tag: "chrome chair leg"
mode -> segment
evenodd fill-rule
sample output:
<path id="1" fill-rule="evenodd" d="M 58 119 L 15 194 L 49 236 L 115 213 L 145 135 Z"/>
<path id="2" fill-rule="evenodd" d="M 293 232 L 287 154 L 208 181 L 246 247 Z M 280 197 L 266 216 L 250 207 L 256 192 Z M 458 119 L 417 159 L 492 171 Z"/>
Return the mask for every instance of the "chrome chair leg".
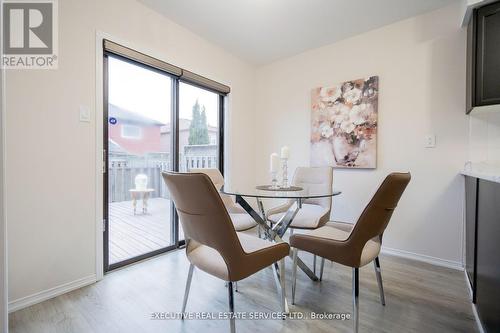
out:
<path id="1" fill-rule="evenodd" d="M 382 277 L 381 272 L 380 262 L 378 257 L 376 257 L 373 262 L 374 262 L 374 267 L 376 275 L 378 285 L 379 289 L 380 297 L 381 304 L 385 306 L 385 297 L 384 293 Z"/>
<path id="2" fill-rule="evenodd" d="M 285 258 L 284 258 L 279 261 L 279 263 L 274 263 L 273 271 L 274 275 L 280 303 L 281 311 L 284 313 L 288 314 L 289 312 L 288 306 L 286 301 L 285 278 Z"/>
<path id="3" fill-rule="evenodd" d="M 192 277 L 194 269 L 194 265 L 192 264 L 190 264 L 188 275 L 185 288 L 185 292 L 183 302 L 182 309 L 181 313 L 182 312 L 184 315 L 186 307 L 189 294 Z M 184 317 L 181 318 L 184 319 Z"/>
<path id="4" fill-rule="evenodd" d="M 296 286 L 297 266 L 298 249 L 296 248 L 294 248 L 292 252 L 293 252 L 293 259 L 292 278 L 292 304 L 295 304 L 295 298 Z"/>
<path id="5" fill-rule="evenodd" d="M 237 292 L 238 292 L 238 286 L 237 282 L 234 282 L 234 291 Z M 225 281 L 224 285 L 227 289 L 228 285 L 228 283 L 229 282 Z"/>
<path id="6" fill-rule="evenodd" d="M 287 308 L 286 299 L 286 281 L 285 274 L 286 276 L 285 263 L 285 258 L 281 258 L 279 265 L 280 273 L 281 296 L 281 304 L 282 312 L 287 313 L 289 312 Z"/>
<path id="7" fill-rule="evenodd" d="M 322 281 L 323 274 L 325 261 L 325 258 L 321 258 L 320 268 L 320 272 L 319 281 Z"/>
<path id="8" fill-rule="evenodd" d="M 316 275 L 316 261 L 317 257 L 318 256 L 314 255 L 313 260 L 313 274 Z"/>
<path id="9" fill-rule="evenodd" d="M 359 269 L 357 268 L 353 268 L 352 273 L 352 282 L 353 304 L 353 314 L 354 332 L 356 333 L 358 332 L 359 322 Z"/>
<path id="10" fill-rule="evenodd" d="M 231 333 L 235 333 L 235 326 L 234 307 L 234 299 L 233 286 L 233 282 L 229 281 L 228 284 L 228 291 L 229 303 L 230 321 L 230 331 Z"/>

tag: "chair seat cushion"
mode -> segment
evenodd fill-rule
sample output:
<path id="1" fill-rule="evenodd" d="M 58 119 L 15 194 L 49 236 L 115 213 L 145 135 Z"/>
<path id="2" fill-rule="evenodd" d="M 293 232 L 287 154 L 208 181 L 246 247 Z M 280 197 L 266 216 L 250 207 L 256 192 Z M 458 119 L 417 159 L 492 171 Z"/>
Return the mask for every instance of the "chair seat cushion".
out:
<path id="1" fill-rule="evenodd" d="M 309 204 L 303 204 L 301 208 L 293 220 L 290 227 L 294 228 L 307 229 L 314 229 L 318 227 L 322 221 L 328 221 L 330 210 L 323 207 L 319 205 Z M 274 223 L 275 223 L 281 219 L 285 213 L 281 213 L 268 216 L 268 219 Z"/>
<path id="2" fill-rule="evenodd" d="M 253 236 L 243 233 L 238 232 L 237 234 L 243 249 L 246 254 L 252 254 L 252 253 L 263 249 L 272 247 L 276 245 L 278 243 L 275 243 Z"/>
<path id="3" fill-rule="evenodd" d="M 350 233 L 352 230 L 354 226 L 354 224 L 350 223 L 333 221 L 329 221 L 324 225 L 336 228 Z"/>
<path id="4" fill-rule="evenodd" d="M 317 229 L 309 231 L 303 234 L 295 234 L 291 237 L 290 242 L 291 246 L 309 252 L 313 253 L 334 261 L 344 264 L 342 259 L 343 255 L 340 251 L 349 251 L 350 249 L 347 245 L 343 248 L 338 248 L 335 250 L 330 250 L 328 245 L 320 241 L 324 239 L 337 241 L 341 242 L 346 241 L 349 237 L 353 226 L 347 223 L 329 222 L 326 225 Z M 370 239 L 365 245 L 362 251 L 360 260 L 359 267 L 363 266 L 371 262 L 380 253 L 381 243 Z M 349 253 L 346 253 L 345 257 L 349 257 Z M 331 251 L 336 251 L 335 253 Z"/>
<path id="5" fill-rule="evenodd" d="M 325 226 L 319 228 L 314 230 L 308 231 L 303 234 L 309 236 L 329 239 L 341 241 L 346 241 L 350 234 L 351 233 L 334 227 L 325 225 Z"/>
<path id="6" fill-rule="evenodd" d="M 188 258 L 191 263 L 203 271 L 226 281 L 229 281 L 229 273 L 223 257 L 214 248 L 191 241 L 188 243 L 187 254 Z M 246 254 L 256 254 L 256 252 L 266 250 L 273 248 L 274 251 L 269 251 L 262 260 L 262 266 L 259 270 L 272 264 L 289 254 L 289 247 L 287 243 L 275 243 L 246 234 L 237 232 L 237 236 L 243 249 Z"/>
<path id="7" fill-rule="evenodd" d="M 363 249 L 361 260 L 361 267 L 369 263 L 376 257 L 377 257 L 380 252 L 381 248 L 381 243 L 375 239 L 368 242 Z M 326 226 L 333 227 L 349 233 L 351 232 L 355 224 L 343 222 L 334 221 L 326 222 Z"/>
<path id="8" fill-rule="evenodd" d="M 256 226 L 257 224 L 255 220 L 248 214 L 245 212 L 243 213 L 231 213 L 229 214 L 234 226 L 236 231 L 244 231 L 252 228 Z"/>

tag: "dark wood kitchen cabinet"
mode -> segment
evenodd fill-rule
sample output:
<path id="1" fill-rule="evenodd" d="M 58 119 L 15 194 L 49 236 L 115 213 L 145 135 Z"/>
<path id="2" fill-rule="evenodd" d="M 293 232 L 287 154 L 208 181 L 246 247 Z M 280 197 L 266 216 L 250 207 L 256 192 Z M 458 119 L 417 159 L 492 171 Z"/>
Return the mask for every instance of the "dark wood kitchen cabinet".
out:
<path id="1" fill-rule="evenodd" d="M 476 259 L 477 229 L 476 231 L 477 223 L 477 200 L 478 178 L 466 176 L 465 179 L 465 201 L 466 207 L 465 220 L 466 230 L 465 245 L 466 249 L 465 268 L 471 287 L 472 295 L 472 301 L 476 303 Z"/>
<path id="2" fill-rule="evenodd" d="M 475 9 L 468 26 L 467 38 L 467 113 L 477 106 L 500 104 L 500 1 Z"/>
<path id="3" fill-rule="evenodd" d="M 476 305 L 479 316 L 487 332 L 500 332 L 500 184 L 480 179 L 478 184 L 477 225 L 477 238 Z"/>
<path id="4" fill-rule="evenodd" d="M 465 266 L 467 275 L 470 281 L 473 294 L 472 298 L 482 325 L 486 332 L 500 332 L 500 183 L 466 176 L 465 182 L 466 196 L 466 246 L 466 262 Z"/>

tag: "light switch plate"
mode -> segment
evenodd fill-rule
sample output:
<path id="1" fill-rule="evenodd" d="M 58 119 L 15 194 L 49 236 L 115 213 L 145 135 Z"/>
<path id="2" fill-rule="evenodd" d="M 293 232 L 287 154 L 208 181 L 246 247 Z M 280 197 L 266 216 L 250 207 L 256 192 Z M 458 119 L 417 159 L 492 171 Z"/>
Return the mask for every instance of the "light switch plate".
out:
<path id="1" fill-rule="evenodd" d="M 425 148 L 435 148 L 436 146 L 436 135 L 432 134 L 430 134 L 425 136 Z"/>
<path id="2" fill-rule="evenodd" d="M 79 118 L 80 122 L 90 122 L 90 111 L 88 107 L 86 106 L 80 105 L 79 110 Z"/>

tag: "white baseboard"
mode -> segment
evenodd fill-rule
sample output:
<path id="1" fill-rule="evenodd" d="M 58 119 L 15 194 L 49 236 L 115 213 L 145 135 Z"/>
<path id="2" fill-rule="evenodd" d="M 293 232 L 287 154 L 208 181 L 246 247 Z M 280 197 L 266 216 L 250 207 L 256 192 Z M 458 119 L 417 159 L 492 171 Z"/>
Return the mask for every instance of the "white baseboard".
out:
<path id="1" fill-rule="evenodd" d="M 383 246 L 381 250 L 382 253 L 391 255 L 401 257 L 418 261 L 424 262 L 438 266 L 445 267 L 461 271 L 465 271 L 463 265 L 461 262 L 448 260 L 434 257 L 415 253 L 407 251 L 397 249 L 389 248 Z"/>
<path id="2" fill-rule="evenodd" d="M 480 333 L 484 333 L 486 332 L 483 327 L 479 318 L 475 304 L 472 303 L 472 310 L 476 323 L 478 330 Z"/>
<path id="3" fill-rule="evenodd" d="M 467 287 L 467 288 L 470 298 L 471 301 L 472 303 L 473 293 L 471 285 L 471 281 L 470 283 L 469 278 L 467 273 L 464 269 L 464 277 Z"/>
<path id="4" fill-rule="evenodd" d="M 464 271 L 465 275 L 465 280 L 468 287 L 469 294 L 471 298 L 471 302 L 472 310 L 478 331 L 481 333 L 485 333 L 485 331 L 480 320 L 476 307 L 474 303 L 472 303 L 472 294 L 473 294 L 472 290 L 467 273 L 467 272 Z"/>
<path id="5" fill-rule="evenodd" d="M 91 284 L 97 282 L 96 275 L 92 275 L 86 277 L 51 288 L 40 292 L 11 301 L 8 306 L 10 313 L 47 300 L 80 288 Z"/>

